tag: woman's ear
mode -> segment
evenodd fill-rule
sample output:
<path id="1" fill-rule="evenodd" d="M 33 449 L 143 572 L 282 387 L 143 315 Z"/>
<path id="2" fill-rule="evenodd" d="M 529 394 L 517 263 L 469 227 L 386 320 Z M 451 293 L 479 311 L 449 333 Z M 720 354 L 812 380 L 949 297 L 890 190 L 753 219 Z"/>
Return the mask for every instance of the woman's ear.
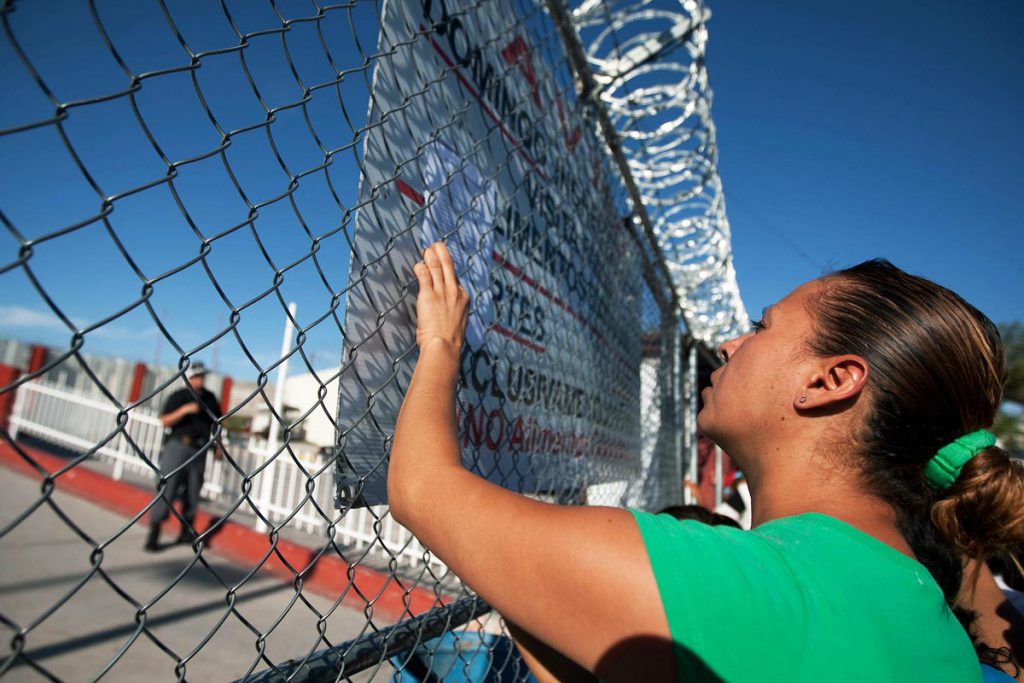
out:
<path id="1" fill-rule="evenodd" d="M 854 354 L 822 358 L 812 374 L 801 389 L 801 393 L 794 398 L 794 407 L 799 411 L 817 409 L 855 398 L 864 390 L 869 372 L 868 363 L 861 357 Z"/>

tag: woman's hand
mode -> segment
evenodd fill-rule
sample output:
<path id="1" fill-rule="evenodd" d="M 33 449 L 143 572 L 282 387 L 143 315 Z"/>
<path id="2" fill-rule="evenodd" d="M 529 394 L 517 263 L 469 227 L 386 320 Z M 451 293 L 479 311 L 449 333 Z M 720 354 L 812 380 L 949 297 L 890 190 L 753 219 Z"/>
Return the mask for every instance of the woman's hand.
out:
<path id="1" fill-rule="evenodd" d="M 417 299 L 417 324 L 416 337 L 420 352 L 396 423 L 389 464 L 387 487 L 392 518 L 415 522 L 433 497 L 434 479 L 440 473 L 446 478 L 453 472 L 463 471 L 460 456 L 455 408 L 458 385 L 461 346 L 467 324 L 469 297 L 456 278 L 451 257 L 444 243 L 436 242 L 423 251 L 424 261 L 415 264 L 414 269 L 420 289 Z"/>
<path id="2" fill-rule="evenodd" d="M 456 279 L 451 258 L 444 245 L 437 242 L 424 251 L 424 262 L 414 266 L 419 283 L 417 336 L 420 352 L 395 428 L 388 468 L 387 491 L 391 517 L 414 533 L 419 540 L 499 612 L 537 640 L 606 680 L 675 680 L 672 641 L 653 571 L 637 524 L 629 512 L 610 508 L 548 505 L 502 488 L 466 469 L 461 459 L 456 406 L 461 345 L 467 322 L 469 298 Z M 552 656 L 543 660 L 544 665 L 578 673 L 575 667 L 562 668 Z"/>
<path id="3" fill-rule="evenodd" d="M 455 274 L 453 261 L 445 243 L 435 242 L 423 251 L 423 261 L 415 264 L 414 269 L 420 289 L 417 299 L 417 323 L 416 340 L 422 352 L 433 339 L 439 339 L 451 345 L 456 354 L 461 350 L 468 319 L 469 295 L 459 283 Z"/>

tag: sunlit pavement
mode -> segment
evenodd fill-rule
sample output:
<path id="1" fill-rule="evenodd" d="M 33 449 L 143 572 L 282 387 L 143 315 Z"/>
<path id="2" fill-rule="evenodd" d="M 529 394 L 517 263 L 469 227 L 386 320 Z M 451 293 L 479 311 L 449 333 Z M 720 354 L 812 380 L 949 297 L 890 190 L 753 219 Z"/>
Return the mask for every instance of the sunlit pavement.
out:
<path id="1" fill-rule="evenodd" d="M 72 530 L 59 513 L 74 521 L 84 534 L 102 543 L 116 534 L 128 520 L 81 499 L 58 492 L 51 497 L 56 509 L 45 502 L 0 540 L 0 616 L 0 662 L 6 661 L 13 650 L 16 630 L 39 622 L 25 637 L 23 652 L 57 678 L 70 681 L 96 679 L 107 666 L 112 666 L 104 681 L 166 681 L 184 677 L 192 681 L 226 681 L 242 677 L 255 663 L 260 647 L 271 661 L 280 662 L 326 646 L 318 638 L 317 616 L 303 600 L 327 616 L 326 638 L 336 645 L 360 635 L 367 623 L 364 615 L 347 607 L 334 608 L 331 599 L 305 593 L 297 601 L 292 586 L 264 574 L 256 574 L 234 593 L 234 612 L 228 612 L 228 589 L 241 583 L 250 570 L 206 552 L 189 568 L 196 556 L 188 545 L 169 545 L 173 538 L 165 534 L 161 553 L 143 552 L 144 527 L 138 523 L 102 549 L 102 558 L 92 557 L 93 546 Z M 0 530 L 4 529 L 41 498 L 41 482 L 0 467 Z M 7 681 L 47 680 L 22 659 L 2 676 Z M 355 681 L 387 681 L 393 670 L 387 665 L 351 677 Z M 130 601 L 153 605 L 146 610 L 145 626 L 170 654 L 144 633 L 138 636 L 137 609 Z M 184 671 L 176 670 L 178 656 L 185 661 Z M 97 558 L 101 571 L 90 573 Z M 258 662 L 255 671 L 266 668 L 266 662 Z M 128 650 L 114 663 L 120 650 Z"/>

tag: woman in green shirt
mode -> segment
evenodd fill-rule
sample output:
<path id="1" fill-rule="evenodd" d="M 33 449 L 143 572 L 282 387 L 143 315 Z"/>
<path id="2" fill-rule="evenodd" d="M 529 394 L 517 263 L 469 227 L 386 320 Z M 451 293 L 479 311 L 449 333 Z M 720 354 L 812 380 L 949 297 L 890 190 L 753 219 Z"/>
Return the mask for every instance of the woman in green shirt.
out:
<path id="1" fill-rule="evenodd" d="M 392 514 L 542 651 L 554 671 L 561 656 L 608 681 L 979 681 L 981 676 L 970 641 L 950 610 L 961 580 L 960 556 L 980 558 L 1020 545 L 1024 538 L 1024 472 L 986 433 L 999 403 L 1005 362 L 998 332 L 987 318 L 950 291 L 876 260 L 805 284 L 766 311 L 753 332 L 721 345 L 723 363 L 704 392 L 698 426 L 742 466 L 752 493 L 754 530 L 748 532 L 611 508 L 546 505 L 505 490 L 465 470 L 459 457 L 454 398 L 468 303 L 444 244 L 430 246 L 414 269 L 419 282 L 417 334 L 420 357 L 396 427 L 387 485 Z"/>

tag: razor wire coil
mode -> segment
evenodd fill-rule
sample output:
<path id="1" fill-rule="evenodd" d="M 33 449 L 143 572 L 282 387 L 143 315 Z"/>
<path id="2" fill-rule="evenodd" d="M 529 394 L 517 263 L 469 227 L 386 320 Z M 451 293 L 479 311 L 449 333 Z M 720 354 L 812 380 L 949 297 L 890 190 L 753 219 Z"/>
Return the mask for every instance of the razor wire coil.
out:
<path id="1" fill-rule="evenodd" d="M 660 245 L 676 285 L 687 322 L 695 336 L 713 345 L 745 332 L 749 322 L 737 286 L 721 179 L 718 174 L 715 129 L 710 110 L 712 96 L 704 57 L 710 13 L 701 1 L 689 0 L 669 9 L 654 6 L 649 0 L 634 2 L 585 2 L 574 11 L 574 19 L 588 47 L 587 57 L 601 86 L 600 99 L 607 106 L 626 147 L 632 173 L 651 214 Z"/>

